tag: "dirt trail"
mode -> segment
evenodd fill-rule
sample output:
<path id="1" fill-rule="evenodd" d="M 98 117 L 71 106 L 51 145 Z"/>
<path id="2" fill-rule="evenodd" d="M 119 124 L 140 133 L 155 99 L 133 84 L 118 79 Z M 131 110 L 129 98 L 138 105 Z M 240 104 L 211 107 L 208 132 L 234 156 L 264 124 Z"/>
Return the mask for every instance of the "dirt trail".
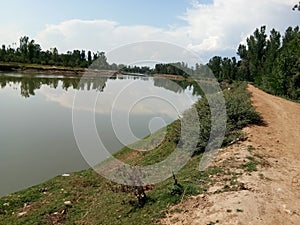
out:
<path id="1" fill-rule="evenodd" d="M 252 86 L 248 86 L 253 96 L 252 100 L 255 107 L 257 111 L 261 113 L 265 122 L 267 123 L 267 127 L 254 127 L 248 131 L 253 137 L 253 141 L 266 147 L 272 148 L 273 152 L 272 157 L 283 157 L 300 160 L 300 104 L 295 103 L 275 96 L 270 95 Z M 273 141 L 266 141 L 269 139 L 275 139 L 277 143 L 275 145 Z"/>
<path id="2" fill-rule="evenodd" d="M 162 224 L 197 224 L 201 225 L 214 224 L 270 224 L 274 225 L 293 224 L 297 225 L 300 224 L 300 104 L 294 103 L 281 98 L 270 95 L 254 87 L 249 85 L 248 89 L 252 94 L 252 102 L 256 109 L 262 116 L 266 124 L 265 126 L 252 126 L 244 129 L 248 140 L 237 143 L 225 149 L 221 150 L 215 160 L 214 164 L 219 165 L 227 159 L 236 159 L 231 163 L 244 162 L 250 156 L 263 156 L 266 162 L 264 166 L 259 167 L 257 171 L 245 173 L 238 178 L 238 182 L 242 183 L 245 188 L 235 191 L 222 191 L 216 192 L 223 184 L 219 182 L 214 185 L 206 194 L 190 198 L 171 208 L 166 218 L 162 220 Z M 173 209 L 182 210 L 178 213 L 172 213 Z M 253 146 L 255 150 L 250 152 L 248 147 Z"/>

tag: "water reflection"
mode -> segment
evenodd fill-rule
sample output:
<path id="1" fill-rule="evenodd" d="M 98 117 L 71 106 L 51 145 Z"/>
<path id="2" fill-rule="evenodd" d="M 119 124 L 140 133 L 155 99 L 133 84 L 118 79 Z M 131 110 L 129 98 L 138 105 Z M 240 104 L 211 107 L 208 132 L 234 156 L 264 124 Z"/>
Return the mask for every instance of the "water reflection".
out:
<path id="1" fill-rule="evenodd" d="M 188 88 L 193 90 L 193 95 L 201 95 L 201 90 L 199 86 L 194 82 L 192 83 L 185 80 L 179 81 L 171 81 L 168 79 L 158 78 L 154 79 L 150 77 L 140 77 L 128 76 L 108 77 L 86 78 L 75 77 L 61 76 L 40 75 L 36 75 L 5 73 L 0 73 L 0 85 L 2 89 L 8 86 L 14 85 L 20 86 L 20 93 L 22 97 L 28 98 L 35 95 L 35 91 L 40 89 L 42 85 L 46 85 L 52 88 L 56 89 L 61 81 L 61 89 L 68 91 L 69 89 L 80 90 L 85 90 L 89 91 L 92 90 L 103 91 L 105 87 L 108 80 L 118 79 L 119 80 L 141 80 L 145 81 L 154 80 L 154 86 L 161 87 L 176 93 L 182 93 Z"/>
<path id="2" fill-rule="evenodd" d="M 52 88 L 56 89 L 61 81 L 61 85 L 62 89 L 67 91 L 71 88 L 72 89 L 83 89 L 92 90 L 90 89 L 96 90 L 103 91 L 106 82 L 108 78 L 102 77 L 104 78 L 98 78 L 93 80 L 89 79 L 85 79 L 85 82 L 80 82 L 80 78 L 78 77 L 51 76 L 41 75 L 30 75 L 8 74 L 0 74 L 0 84 L 1 88 L 5 88 L 7 86 L 11 86 L 12 84 L 20 86 L 20 92 L 21 96 L 27 98 L 35 95 L 35 91 L 41 89 L 42 85 L 46 85 Z"/>
<path id="3" fill-rule="evenodd" d="M 175 82 L 165 79 L 156 79 L 149 77 L 138 77 L 122 76 L 111 78 L 106 77 L 96 78 L 83 78 L 62 76 L 37 75 L 0 73 L 0 99 L 1 103 L 0 132 L 0 177 L 1 181 L 0 188 L 0 196 L 4 195 L 41 182 L 60 174 L 84 169 L 88 167 L 77 147 L 73 132 L 72 119 L 72 109 L 84 113 L 94 113 L 95 122 L 98 133 L 106 148 L 113 154 L 125 145 L 132 143 L 171 122 L 178 117 L 178 113 L 190 107 L 193 102 L 200 97 L 197 93 L 197 87 L 182 81 Z M 80 104 L 73 106 L 74 96 L 79 100 Z M 89 104 L 96 95 L 97 100 Z M 116 119 L 112 125 L 112 117 Z M 87 129 L 84 125 L 81 129 Z M 128 123 L 124 123 L 126 118 Z"/>

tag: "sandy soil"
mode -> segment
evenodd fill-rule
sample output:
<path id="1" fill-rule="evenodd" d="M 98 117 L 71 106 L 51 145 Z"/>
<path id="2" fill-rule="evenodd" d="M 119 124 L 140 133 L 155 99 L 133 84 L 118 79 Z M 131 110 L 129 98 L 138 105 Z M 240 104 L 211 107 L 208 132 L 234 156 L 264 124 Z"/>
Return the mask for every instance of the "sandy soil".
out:
<path id="1" fill-rule="evenodd" d="M 244 129 L 247 136 L 247 140 L 233 145 L 221 150 L 215 160 L 214 165 L 224 165 L 224 161 L 228 165 L 241 162 L 245 162 L 249 156 L 263 156 L 265 163 L 259 166 L 257 171 L 244 173 L 238 178 L 238 182 L 243 184 L 243 188 L 233 191 L 216 191 L 225 185 L 221 179 L 204 194 L 190 198 L 169 209 L 166 218 L 162 219 L 162 224 L 228 224 L 232 225 L 237 224 L 270 224 L 274 225 L 293 224 L 297 225 L 300 224 L 300 104 L 294 103 L 281 98 L 270 95 L 252 86 L 247 87 L 252 94 L 252 100 L 253 104 L 257 110 L 262 115 L 265 125 L 263 126 L 252 126 Z M 253 146 L 254 150 L 249 152 L 249 146 Z"/>

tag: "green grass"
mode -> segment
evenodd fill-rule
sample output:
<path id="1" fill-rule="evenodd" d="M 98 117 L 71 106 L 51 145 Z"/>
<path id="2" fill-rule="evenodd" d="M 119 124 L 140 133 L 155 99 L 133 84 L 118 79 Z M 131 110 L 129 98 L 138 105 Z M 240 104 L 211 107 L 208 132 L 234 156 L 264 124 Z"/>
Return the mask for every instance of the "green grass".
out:
<path id="1" fill-rule="evenodd" d="M 251 145 L 250 144 L 247 148 L 247 150 L 250 152 L 252 152 L 256 149 Z"/>
<path id="2" fill-rule="evenodd" d="M 249 161 L 241 166 L 242 168 L 248 172 L 252 172 L 257 171 L 257 165 L 260 163 L 253 157 L 247 157 L 247 158 Z"/>
<path id="3" fill-rule="evenodd" d="M 235 190 L 239 184 L 236 181 L 238 175 L 229 172 L 219 167 L 211 167 L 204 171 L 199 171 L 198 168 L 207 139 L 205 135 L 209 134 L 210 113 L 204 98 L 196 104 L 200 116 L 201 132 L 200 143 L 197 147 L 197 151 L 189 161 L 176 175 L 179 185 L 175 185 L 172 177 L 156 185 L 153 189 L 146 192 L 148 198 L 146 204 L 140 208 L 132 191 L 124 191 L 121 186 L 103 178 L 91 169 L 75 173 L 68 177 L 59 176 L 40 185 L 0 198 L 0 224 L 84 224 L 113 224 L 131 225 L 154 224 L 164 215 L 169 206 L 177 203 L 189 196 L 206 192 L 219 174 L 230 174 L 229 184 L 225 191 Z M 158 146 L 154 150 L 148 151 L 135 151 L 127 147 L 114 156 L 127 163 L 134 165 L 150 165 L 163 160 L 172 152 L 179 142 L 180 128 L 180 121 L 175 122 L 142 141 L 130 147 L 150 149 L 154 146 Z M 240 136 L 239 129 L 248 124 L 257 122 L 259 117 L 251 107 L 249 95 L 245 90 L 245 84 L 234 84 L 230 91 L 226 90 L 224 94 L 227 101 L 228 123 L 225 144 Z M 247 171 L 253 171 L 256 167 L 255 158 L 242 166 Z M 72 201 L 72 206 L 65 206 L 64 201 Z M 17 215 L 21 212 L 27 212 L 22 217 Z M 161 141 L 162 133 L 166 137 Z M 240 109 L 237 107 L 242 104 Z"/>

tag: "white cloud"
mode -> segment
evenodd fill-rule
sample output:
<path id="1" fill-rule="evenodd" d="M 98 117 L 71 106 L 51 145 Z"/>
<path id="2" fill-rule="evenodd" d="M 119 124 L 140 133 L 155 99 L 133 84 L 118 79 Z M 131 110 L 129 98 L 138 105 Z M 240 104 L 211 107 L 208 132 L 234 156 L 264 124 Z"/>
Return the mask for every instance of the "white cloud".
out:
<path id="1" fill-rule="evenodd" d="M 199 4 L 193 8 L 188 10 L 183 18 L 188 22 L 189 34 L 192 40 L 190 47 L 191 49 L 205 51 L 205 47 L 208 50 L 221 52 L 230 49 L 235 50 L 238 44 L 254 31 L 254 29 L 259 27 L 262 25 L 266 25 L 270 28 L 275 28 L 284 31 L 288 25 L 296 25 L 299 20 L 299 15 L 296 15 L 291 9 L 294 1 L 284 0 L 250 0 L 214 0 L 212 5 Z M 197 39 L 201 42 L 197 44 Z M 209 44 L 210 48 L 205 45 Z"/>
<path id="2" fill-rule="evenodd" d="M 10 46 L 14 48 L 18 45 L 19 45 L 19 39 L 20 37 L 25 35 L 25 32 L 18 29 L 15 27 L 9 26 L 7 27 L 1 27 L 0 31 L 1 43 L 0 42 L 1 46 L 2 44 L 6 45 L 6 47 Z"/>
<path id="3" fill-rule="evenodd" d="M 247 36 L 262 25 L 267 25 L 268 29 L 274 28 L 282 32 L 290 25 L 293 26 L 297 25 L 300 18 L 300 13 L 291 10 L 292 6 L 298 1 L 295 0 L 214 0 L 212 4 L 203 4 L 193 1 L 192 8 L 188 9 L 182 19 L 186 21 L 186 26 L 167 28 L 159 28 L 151 26 L 138 25 L 132 26 L 124 26 L 114 21 L 102 20 L 71 20 L 53 25 L 49 25 L 37 35 L 36 40 L 46 49 L 56 46 L 62 52 L 74 49 L 89 49 L 94 51 L 99 50 L 109 51 L 111 49 L 128 43 L 153 40 L 170 42 L 184 47 L 197 53 L 206 60 L 216 54 L 226 54 L 233 55 L 239 43 L 243 42 Z"/>
<path id="4" fill-rule="evenodd" d="M 103 46 L 102 42 L 107 42 L 111 35 L 111 32 L 117 27 L 117 23 L 113 21 L 103 20 L 85 20 L 73 19 L 75 20 L 70 20 L 54 25 L 47 25 L 45 30 L 40 32 L 37 37 L 37 41 L 42 44 L 43 48 L 48 49 L 57 46 L 61 51 L 65 52 L 69 50 L 76 49 L 96 49 Z"/>

